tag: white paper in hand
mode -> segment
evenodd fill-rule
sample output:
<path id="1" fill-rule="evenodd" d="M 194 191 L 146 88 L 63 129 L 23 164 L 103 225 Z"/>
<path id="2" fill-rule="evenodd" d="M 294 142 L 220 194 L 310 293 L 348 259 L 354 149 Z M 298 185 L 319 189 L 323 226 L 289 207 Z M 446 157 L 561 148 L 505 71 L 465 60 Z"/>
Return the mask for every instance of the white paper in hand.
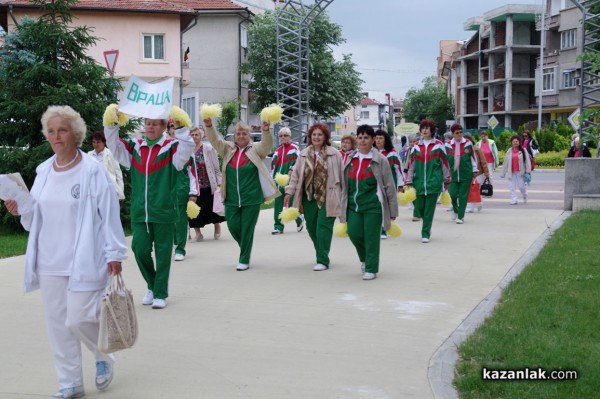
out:
<path id="1" fill-rule="evenodd" d="M 0 174 L 0 199 L 5 200 L 14 200 L 17 202 L 19 214 L 25 214 L 31 212 L 32 209 L 35 202 L 34 198 L 30 194 L 19 172 L 10 174 Z"/>

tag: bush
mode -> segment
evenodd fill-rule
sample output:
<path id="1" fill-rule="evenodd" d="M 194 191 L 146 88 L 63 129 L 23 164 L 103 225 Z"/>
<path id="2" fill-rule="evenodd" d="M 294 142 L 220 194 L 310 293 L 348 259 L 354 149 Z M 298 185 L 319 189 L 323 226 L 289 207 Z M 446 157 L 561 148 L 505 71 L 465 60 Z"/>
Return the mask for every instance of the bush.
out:
<path id="1" fill-rule="evenodd" d="M 496 144 L 498 148 L 498 150 L 506 151 L 511 145 L 510 140 L 513 135 L 513 133 L 512 132 L 508 130 L 504 130 L 500 135 L 496 136 Z"/>
<path id="2" fill-rule="evenodd" d="M 535 158 L 536 167 L 545 168 L 559 168 L 564 167 L 564 160 L 567 156 L 569 150 L 564 150 L 560 151 L 552 151 L 543 153 L 539 153 Z"/>

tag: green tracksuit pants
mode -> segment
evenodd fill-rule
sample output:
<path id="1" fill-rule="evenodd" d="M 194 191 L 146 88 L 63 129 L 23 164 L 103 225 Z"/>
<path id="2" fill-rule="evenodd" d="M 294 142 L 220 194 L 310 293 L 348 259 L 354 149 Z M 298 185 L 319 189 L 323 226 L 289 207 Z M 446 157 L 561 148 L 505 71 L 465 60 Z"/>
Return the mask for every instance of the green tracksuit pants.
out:
<path id="1" fill-rule="evenodd" d="M 274 199 L 274 229 L 281 231 L 284 231 L 284 226 L 280 219 L 279 220 L 279 215 L 283 209 L 285 192 L 282 192 L 282 196 L 280 196 Z M 296 220 L 296 225 L 299 226 L 302 224 L 302 218 L 298 217 Z M 290 196 L 290 204 L 294 203 L 293 202 L 293 196 Z"/>
<path id="2" fill-rule="evenodd" d="M 332 240 L 333 228 L 335 221 L 335 217 L 326 217 L 326 204 L 323 204 L 321 208 L 318 208 L 316 200 L 308 201 L 305 196 L 302 201 L 307 230 L 315 248 L 316 254 L 316 263 L 329 267 L 330 262 L 329 255 Z"/>
<path id="3" fill-rule="evenodd" d="M 175 253 L 185 255 L 186 251 L 185 249 L 187 241 L 189 228 L 188 225 L 187 206 L 187 202 L 185 203 L 177 205 L 177 218 L 175 223 L 174 232 L 174 237 Z"/>
<path id="4" fill-rule="evenodd" d="M 253 243 L 254 232 L 260 211 L 260 204 L 243 206 L 242 207 L 227 205 L 226 203 L 225 208 L 225 216 L 228 229 L 234 239 L 238 244 L 240 248 L 239 263 L 250 264 L 251 254 Z"/>
<path id="5" fill-rule="evenodd" d="M 430 238 L 432 222 L 433 220 L 439 193 L 433 193 L 426 195 L 417 195 L 417 196 L 414 202 L 415 209 L 422 218 L 423 223 L 421 233 L 422 238 Z"/>
<path id="6" fill-rule="evenodd" d="M 173 223 L 132 223 L 132 250 L 141 273 L 147 284 L 148 289 L 152 291 L 155 299 L 166 299 L 168 296 L 168 287 L 172 253 L 173 241 Z M 153 247 L 153 243 L 156 260 L 156 270 L 151 254 Z"/>
<path id="7" fill-rule="evenodd" d="M 453 181 L 448 188 L 448 192 L 451 198 L 453 211 L 458 214 L 458 219 L 464 219 L 465 212 L 468 200 L 468 196 L 470 188 L 471 181 L 465 181 L 455 182 Z"/>
<path id="8" fill-rule="evenodd" d="M 350 239 L 357 251 L 360 262 L 365 262 L 365 271 L 371 273 L 378 273 L 379 269 L 380 241 L 380 232 L 382 224 L 382 213 L 359 213 L 349 209 L 347 215 L 347 231 Z"/>

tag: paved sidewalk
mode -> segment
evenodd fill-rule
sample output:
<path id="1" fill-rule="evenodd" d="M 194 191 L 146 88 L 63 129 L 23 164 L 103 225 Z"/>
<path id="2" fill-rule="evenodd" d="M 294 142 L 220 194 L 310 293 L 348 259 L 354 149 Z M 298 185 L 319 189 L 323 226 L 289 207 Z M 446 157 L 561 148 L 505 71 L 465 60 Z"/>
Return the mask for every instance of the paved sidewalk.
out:
<path id="1" fill-rule="evenodd" d="M 313 272 L 314 252 L 306 231 L 297 234 L 292 223 L 282 236 L 272 236 L 272 210 L 262 211 L 258 222 L 250 271 L 236 272 L 238 248 L 225 227 L 220 241 L 212 241 L 212 227 L 203 230 L 206 241 L 188 244 L 188 254 L 184 262 L 173 262 L 168 307 L 161 311 L 140 305 L 145 287 L 132 255 L 125 263 L 124 278 L 136 298 L 140 332 L 135 348 L 117 353 L 116 376 L 109 390 L 100 394 L 94 387 L 94 365 L 88 351 L 84 349 L 86 398 L 271 399 L 363 399 L 434 398 L 427 372 L 432 356 L 479 303 L 492 292 L 515 263 L 563 212 L 559 209 L 536 209 L 530 205 L 490 209 L 466 216 L 464 225 L 454 224 L 445 208 L 438 205 L 430 244 L 420 243 L 420 223 L 410 222 L 411 212 L 403 207 L 398 220 L 404 235 L 382 241 L 380 274 L 375 281 L 362 281 L 357 255 L 349 240 L 333 237 L 330 271 Z M 53 394 L 57 387 L 45 330 L 40 293 L 22 294 L 23 256 L 0 260 L 0 353 L 0 398 L 40 398 Z"/>

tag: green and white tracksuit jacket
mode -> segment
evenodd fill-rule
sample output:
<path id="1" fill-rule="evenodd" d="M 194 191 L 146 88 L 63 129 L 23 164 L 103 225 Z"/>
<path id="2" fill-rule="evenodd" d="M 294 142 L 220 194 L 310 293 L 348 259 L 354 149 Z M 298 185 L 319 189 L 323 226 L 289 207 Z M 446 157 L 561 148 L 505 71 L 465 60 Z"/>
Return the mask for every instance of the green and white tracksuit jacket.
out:
<path id="1" fill-rule="evenodd" d="M 478 171 L 473 144 L 468 140 L 463 137 L 459 144 L 453 138 L 450 143 L 445 144 L 445 148 L 448 162 L 452 177 L 452 182 L 462 182 L 466 181 L 470 183 L 473 177 L 473 173 Z M 455 154 L 458 149 L 460 156 L 460 162 L 459 166 L 455 171 Z"/>
<path id="2" fill-rule="evenodd" d="M 131 195 L 131 223 L 174 223 L 176 216 L 176 201 L 172 193 L 177 182 L 178 176 L 189 161 L 195 146 L 194 142 L 189 135 L 189 129 L 185 127 L 177 130 L 175 134 L 176 138 L 162 137 L 154 145 L 149 146 L 145 138 L 120 139 L 118 133 L 119 127 L 110 127 L 105 126 L 104 130 L 107 144 L 118 162 L 130 170 L 132 190 Z"/>
<path id="3" fill-rule="evenodd" d="M 438 194 L 442 192 L 444 188 L 444 183 L 448 184 L 451 180 L 449 165 L 446 155 L 444 143 L 436 139 L 425 140 L 421 139 L 413 147 L 410 154 L 409 168 L 406 179 L 406 183 L 414 186 L 417 195 L 425 195 Z"/>
<path id="4" fill-rule="evenodd" d="M 404 174 L 400 165 L 400 159 L 397 152 L 393 150 L 388 151 L 384 149 L 385 150 L 380 150 L 380 153 L 387 158 L 389 164 L 392 171 L 392 174 L 396 187 L 400 187 L 404 186 L 405 182 L 405 178 Z"/>
<path id="5" fill-rule="evenodd" d="M 278 173 L 285 175 L 290 173 L 299 155 L 299 149 L 294 143 L 289 143 L 284 145 L 283 144 L 278 147 L 274 153 L 272 161 L 272 177 L 275 178 L 275 175 Z M 284 187 L 278 187 L 282 195 L 284 192 Z"/>

